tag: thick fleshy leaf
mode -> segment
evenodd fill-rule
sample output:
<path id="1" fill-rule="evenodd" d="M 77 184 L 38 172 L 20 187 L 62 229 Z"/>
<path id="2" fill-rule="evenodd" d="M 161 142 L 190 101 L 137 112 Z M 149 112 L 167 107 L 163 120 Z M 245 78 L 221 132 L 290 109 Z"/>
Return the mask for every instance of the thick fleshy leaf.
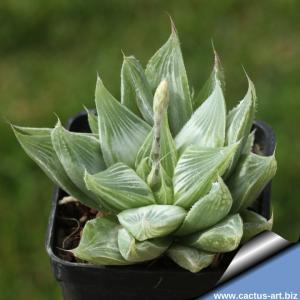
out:
<path id="1" fill-rule="evenodd" d="M 255 135 L 256 130 L 253 130 L 248 136 L 246 141 L 241 150 L 241 156 L 249 155 L 252 151 L 253 145 L 254 145 Z"/>
<path id="2" fill-rule="evenodd" d="M 116 220 L 110 217 L 100 217 L 89 221 L 85 224 L 79 246 L 71 251 L 76 257 L 94 264 L 107 265 L 125 265 L 130 263 L 125 260 L 122 256 L 119 250 L 118 245 L 118 233 L 120 226 L 116 221 Z"/>
<path id="3" fill-rule="evenodd" d="M 245 96 L 236 107 L 229 112 L 227 118 L 226 139 L 226 143 L 229 144 L 235 143 L 244 137 L 248 137 L 254 119 L 256 106 L 256 94 L 254 85 L 248 76 L 248 88 L 247 92 Z"/>
<path id="4" fill-rule="evenodd" d="M 162 166 L 170 178 L 174 177 L 173 176 L 174 170 L 177 163 L 177 152 L 175 144 L 170 131 L 168 121 L 166 113 L 163 118 L 161 127 L 160 148 L 160 157 L 161 157 L 160 161 Z M 137 169 L 142 160 L 146 158 L 150 158 L 151 151 L 153 139 L 153 129 L 145 140 L 137 155 L 135 164 Z M 152 165 L 150 159 L 148 162 Z"/>
<path id="5" fill-rule="evenodd" d="M 197 232 L 198 231 L 203 230 L 215 224 L 224 218 L 229 212 L 232 204 L 232 200 L 231 195 L 227 187 L 224 183 L 220 176 L 218 179 L 213 185 L 209 193 L 203 197 L 198 200 L 192 207 L 188 213 L 183 223 L 179 229 L 175 234 L 181 236 Z"/>
<path id="6" fill-rule="evenodd" d="M 147 157 L 143 159 L 136 168 L 136 172 L 139 177 L 144 181 L 147 182 L 147 178 L 151 170 L 151 164 L 150 159 L 151 158 Z"/>
<path id="7" fill-rule="evenodd" d="M 135 164 L 135 168 L 137 169 L 143 160 L 148 159 L 150 159 L 151 145 L 152 147 L 153 137 L 153 127 L 152 129 L 148 135 L 145 139 L 137 154 Z M 150 169 L 151 171 L 151 162 L 149 162 Z"/>
<path id="8" fill-rule="evenodd" d="M 228 186 L 231 192 L 233 200 L 232 213 L 237 212 L 250 206 L 253 202 L 259 195 L 268 182 L 273 178 L 276 172 L 277 167 L 277 163 L 274 154 L 268 157 L 262 156 L 252 153 L 247 156 L 242 156 L 233 174 L 228 181 Z"/>
<path id="9" fill-rule="evenodd" d="M 163 79 L 167 80 L 169 85 L 170 99 L 170 103 L 168 111 L 170 126 L 171 130 L 174 135 L 177 134 L 182 127 L 188 120 L 192 113 L 192 102 L 189 89 L 188 80 L 184 64 L 179 41 L 174 25 L 172 23 L 172 32 L 168 40 L 154 55 L 149 61 L 146 68 L 146 76 L 152 89 L 155 90 L 156 88 Z"/>
<path id="10" fill-rule="evenodd" d="M 216 225 L 209 229 L 203 232 L 197 233 L 187 237 L 182 240 L 186 245 L 202 250 L 215 253 L 229 252 L 235 250 L 239 246 L 243 233 L 243 223 L 241 218 L 239 214 L 234 214 L 236 215 L 229 216 L 225 219 Z"/>
<path id="11" fill-rule="evenodd" d="M 212 92 L 202 105 L 196 110 L 175 138 L 176 145 L 179 150 L 193 144 L 203 147 L 220 147 L 224 146 L 225 140 L 226 114 L 226 108 L 225 101 L 221 86 L 221 83 L 217 78 Z"/>
<path id="12" fill-rule="evenodd" d="M 118 237 L 118 244 L 121 254 L 127 261 L 132 262 L 141 262 L 151 260 L 163 254 L 167 250 L 173 240 L 169 237 L 151 239 L 140 242 L 135 240 L 135 238 L 124 228 L 119 230 Z"/>
<path id="13" fill-rule="evenodd" d="M 121 212 L 118 215 L 119 222 L 139 241 L 143 241 L 147 239 L 166 236 L 176 230 L 180 226 L 186 215 L 186 212 L 183 208 L 171 205 L 150 205 L 148 206 L 142 207 L 134 209 L 129 209 Z"/>
<path id="14" fill-rule="evenodd" d="M 87 188 L 99 197 L 99 201 L 102 201 L 104 206 L 118 212 L 130 208 L 143 206 L 155 203 L 154 197 L 151 190 L 143 180 L 129 167 L 122 163 L 118 163 L 105 170 L 94 175 L 86 173 L 84 178 Z"/>
<path id="15" fill-rule="evenodd" d="M 87 190 L 84 180 L 84 174 L 86 169 L 88 173 L 94 174 L 103 170 L 106 168 L 102 155 L 98 139 L 91 134 L 71 132 L 62 127 L 61 123 L 59 121 L 58 123 L 51 133 L 52 144 L 57 155 L 66 172 L 75 185 L 80 188 L 80 189 L 97 203 L 97 198 L 94 194 Z M 101 207 L 100 202 L 98 207 Z"/>
<path id="16" fill-rule="evenodd" d="M 234 169 L 239 158 L 242 150 L 247 141 L 253 122 L 255 114 L 256 104 L 256 98 L 255 87 L 247 75 L 248 83 L 248 90 L 244 98 L 240 102 L 237 107 L 230 111 L 227 117 L 226 140 L 226 144 L 229 145 L 234 143 L 242 139 L 240 146 L 235 155 L 232 161 L 230 166 L 225 175 L 226 178 L 231 174 Z"/>
<path id="17" fill-rule="evenodd" d="M 213 69 L 210 76 L 201 90 L 195 99 L 194 104 L 194 110 L 196 110 L 202 103 L 205 100 L 212 94 L 217 84 L 221 84 L 220 85 L 223 91 L 225 90 L 225 80 L 224 71 L 221 64 L 219 57 L 213 46 L 214 58 L 214 64 Z"/>
<path id="18" fill-rule="evenodd" d="M 179 159 L 175 171 L 173 181 L 174 189 L 175 205 L 178 205 L 188 209 L 201 197 L 208 193 L 211 187 L 212 183 L 216 180 L 218 175 L 222 176 L 226 169 L 238 146 L 238 142 L 236 144 L 221 148 L 201 148 L 193 146 L 188 147 Z"/>
<path id="19" fill-rule="evenodd" d="M 169 176 L 165 171 L 163 167 L 161 167 L 160 170 L 160 181 L 158 189 L 155 191 L 154 192 L 155 200 L 156 198 L 156 203 L 161 204 L 173 204 L 174 200 L 173 185 L 172 180 Z"/>
<path id="20" fill-rule="evenodd" d="M 16 137 L 24 150 L 31 159 L 36 162 L 39 166 L 54 183 L 58 185 L 69 194 L 83 203 L 90 207 L 94 208 L 99 209 L 99 206 L 96 202 L 83 192 L 70 179 L 60 161 L 57 156 L 52 144 L 51 135 L 52 129 L 44 128 L 30 128 L 26 127 L 12 126 Z"/>
<path id="21" fill-rule="evenodd" d="M 264 231 L 271 230 L 273 225 L 273 217 L 269 220 L 268 220 L 259 214 L 253 211 L 249 210 L 245 210 L 240 213 L 243 220 L 243 234 L 242 241 L 243 243 L 251 239 L 251 238 Z"/>
<path id="22" fill-rule="evenodd" d="M 183 268 L 188 270 L 194 273 L 196 273 L 203 269 L 207 267 L 213 262 L 215 255 L 207 252 L 201 251 L 195 248 L 184 246 L 177 244 L 171 246 L 169 250 L 167 251 L 167 255 L 177 264 Z"/>
<path id="23" fill-rule="evenodd" d="M 153 124 L 153 109 L 152 111 L 153 96 L 150 85 L 147 80 L 143 69 L 138 60 L 133 56 L 124 56 L 124 59 L 121 72 L 121 103 L 124 105 L 137 115 L 141 114 L 146 121 L 150 124 Z"/>
<path id="24" fill-rule="evenodd" d="M 97 135 L 99 134 L 98 125 L 98 118 L 96 114 L 87 109 L 86 110 L 88 117 L 88 122 L 90 129 L 93 134 L 97 134 Z"/>
<path id="25" fill-rule="evenodd" d="M 133 168 L 137 153 L 151 129 L 151 127 L 127 108 L 119 103 L 107 90 L 104 86 L 100 78 L 98 78 L 96 88 L 96 105 L 98 116 L 99 137 L 105 163 L 109 166 L 118 162 L 122 162 Z"/>

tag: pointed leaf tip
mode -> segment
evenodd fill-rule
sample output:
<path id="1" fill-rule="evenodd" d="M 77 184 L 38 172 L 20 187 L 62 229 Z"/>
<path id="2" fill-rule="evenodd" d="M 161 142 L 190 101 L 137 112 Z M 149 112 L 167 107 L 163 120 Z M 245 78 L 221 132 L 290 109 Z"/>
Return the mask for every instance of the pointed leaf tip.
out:
<path id="1" fill-rule="evenodd" d="M 229 178 L 235 168 L 240 156 L 244 150 L 242 150 L 246 147 L 246 143 L 248 148 L 251 147 L 249 137 L 250 132 L 255 117 L 256 101 L 256 96 L 254 84 L 247 76 L 248 80 L 248 88 L 246 94 L 239 104 L 228 113 L 226 121 L 227 122 L 226 133 L 226 144 L 229 145 L 236 142 L 236 141 L 241 140 L 241 145 L 232 161 L 230 166 L 226 174 L 225 173 L 225 178 Z"/>
<path id="2" fill-rule="evenodd" d="M 98 125 L 98 117 L 94 112 L 90 110 L 85 107 L 86 112 L 88 117 L 88 122 L 90 129 L 93 134 L 97 134 L 97 135 L 99 134 Z"/>
<path id="3" fill-rule="evenodd" d="M 208 99 L 213 92 L 216 88 L 218 85 L 221 89 L 223 93 L 225 90 L 225 80 L 224 71 L 219 57 L 216 50 L 215 49 L 213 44 L 212 44 L 214 56 L 214 62 L 213 66 L 212 71 L 208 79 L 204 85 L 195 99 L 193 104 L 195 112 L 199 106 L 207 99 Z"/>
<path id="4" fill-rule="evenodd" d="M 54 113 L 54 117 L 55 116 L 57 120 L 56 121 L 55 127 L 63 127 L 63 126 L 59 117 L 58 114 Z"/>
<path id="5" fill-rule="evenodd" d="M 170 14 L 168 14 L 170 22 L 171 29 L 171 33 L 175 34 L 176 35 L 177 35 L 177 31 L 175 23 L 173 19 Z"/>
<path id="6" fill-rule="evenodd" d="M 121 53 L 123 57 L 124 61 L 127 57 L 125 53 L 124 53 L 123 49 L 121 49 Z"/>
<path id="7" fill-rule="evenodd" d="M 153 113 L 152 108 L 153 96 L 151 88 L 146 78 L 145 73 L 139 61 L 133 56 L 124 56 L 124 60 L 122 65 L 121 74 L 121 103 L 124 105 L 134 113 L 139 116 L 141 115 L 149 124 L 153 124 Z"/>
<path id="8" fill-rule="evenodd" d="M 97 71 L 96 79 L 97 77 L 96 82 L 100 84 L 101 82 L 102 84 L 102 80 L 98 72 Z"/>
<path id="9" fill-rule="evenodd" d="M 214 70 L 216 74 L 223 72 L 223 69 L 222 71 L 219 69 L 222 69 L 220 58 L 217 52 L 215 47 L 214 42 L 215 41 L 211 40 L 213 53 L 214 55 Z M 221 76 L 223 81 L 222 86 L 223 90 L 224 89 L 225 81 L 223 80 L 223 76 L 225 75 L 223 75 Z M 220 73 L 219 76 L 221 75 Z"/>
<path id="10" fill-rule="evenodd" d="M 192 102 L 189 89 L 188 80 L 180 47 L 180 44 L 176 32 L 172 31 L 171 35 L 165 44 L 152 56 L 147 65 L 145 73 L 152 89 L 155 90 L 161 81 L 163 79 L 167 79 L 169 85 L 170 103 L 168 113 L 171 130 L 173 134 L 177 134 L 190 117 L 192 113 Z"/>

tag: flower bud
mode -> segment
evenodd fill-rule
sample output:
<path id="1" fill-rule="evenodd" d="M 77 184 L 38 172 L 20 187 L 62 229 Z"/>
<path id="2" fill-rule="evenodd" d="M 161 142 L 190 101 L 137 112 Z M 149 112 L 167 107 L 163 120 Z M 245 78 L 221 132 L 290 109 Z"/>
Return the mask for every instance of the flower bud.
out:
<path id="1" fill-rule="evenodd" d="M 153 104 L 153 108 L 154 114 L 156 114 L 160 115 L 167 109 L 169 101 L 169 92 L 167 79 L 166 81 L 165 79 L 161 81 L 157 88 L 155 92 Z"/>

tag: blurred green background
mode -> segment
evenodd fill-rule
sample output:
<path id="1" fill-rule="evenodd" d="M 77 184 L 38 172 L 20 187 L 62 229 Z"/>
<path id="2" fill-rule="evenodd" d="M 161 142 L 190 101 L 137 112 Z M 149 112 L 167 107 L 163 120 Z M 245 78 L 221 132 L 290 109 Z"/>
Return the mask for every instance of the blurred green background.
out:
<path id="1" fill-rule="evenodd" d="M 97 70 L 114 96 L 119 97 L 119 76 L 122 60 L 121 49 L 127 54 L 134 54 L 145 64 L 154 51 L 166 41 L 170 31 L 167 11 L 174 17 L 180 37 L 187 70 L 191 84 L 197 91 L 209 75 L 212 65 L 211 37 L 214 42 L 223 62 L 227 78 L 226 98 L 230 107 L 246 93 L 247 83 L 240 65 L 244 65 L 256 86 L 259 104 L 257 118 L 265 120 L 273 126 L 277 136 L 277 157 L 279 165 L 278 173 L 273 182 L 274 230 L 287 239 L 297 240 L 300 230 L 300 207 L 299 203 L 300 187 L 300 140 L 299 136 L 300 96 L 300 2 L 287 0 L 261 1 L 198 1 L 157 1 L 112 0 L 108 1 L 61 0 L 43 1 L 1 0 L 0 7 L 0 115 L 18 124 L 49 127 L 55 124 L 54 111 L 64 120 L 82 110 L 82 104 L 93 108 L 93 96 Z M 24 154 L 6 123 L 1 121 L 0 128 L 0 183 L 0 236 L 1 240 L 0 255 L 0 300 L 60 299 L 59 289 L 53 278 L 44 248 L 44 240 L 51 200 L 52 185 L 35 164 Z"/>

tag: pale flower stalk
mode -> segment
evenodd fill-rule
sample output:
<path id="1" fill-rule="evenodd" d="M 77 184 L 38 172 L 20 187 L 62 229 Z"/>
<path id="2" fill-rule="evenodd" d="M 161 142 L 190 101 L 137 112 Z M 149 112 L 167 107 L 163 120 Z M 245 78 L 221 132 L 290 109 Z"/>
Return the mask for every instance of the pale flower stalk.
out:
<path id="1" fill-rule="evenodd" d="M 152 168 L 148 176 L 147 181 L 150 187 L 152 188 L 160 182 L 160 156 L 161 158 L 160 151 L 161 125 L 164 113 L 166 113 L 169 102 L 169 97 L 168 84 L 167 80 L 163 80 L 159 85 L 154 95 L 153 105 L 154 125 L 154 132 L 151 152 Z"/>

